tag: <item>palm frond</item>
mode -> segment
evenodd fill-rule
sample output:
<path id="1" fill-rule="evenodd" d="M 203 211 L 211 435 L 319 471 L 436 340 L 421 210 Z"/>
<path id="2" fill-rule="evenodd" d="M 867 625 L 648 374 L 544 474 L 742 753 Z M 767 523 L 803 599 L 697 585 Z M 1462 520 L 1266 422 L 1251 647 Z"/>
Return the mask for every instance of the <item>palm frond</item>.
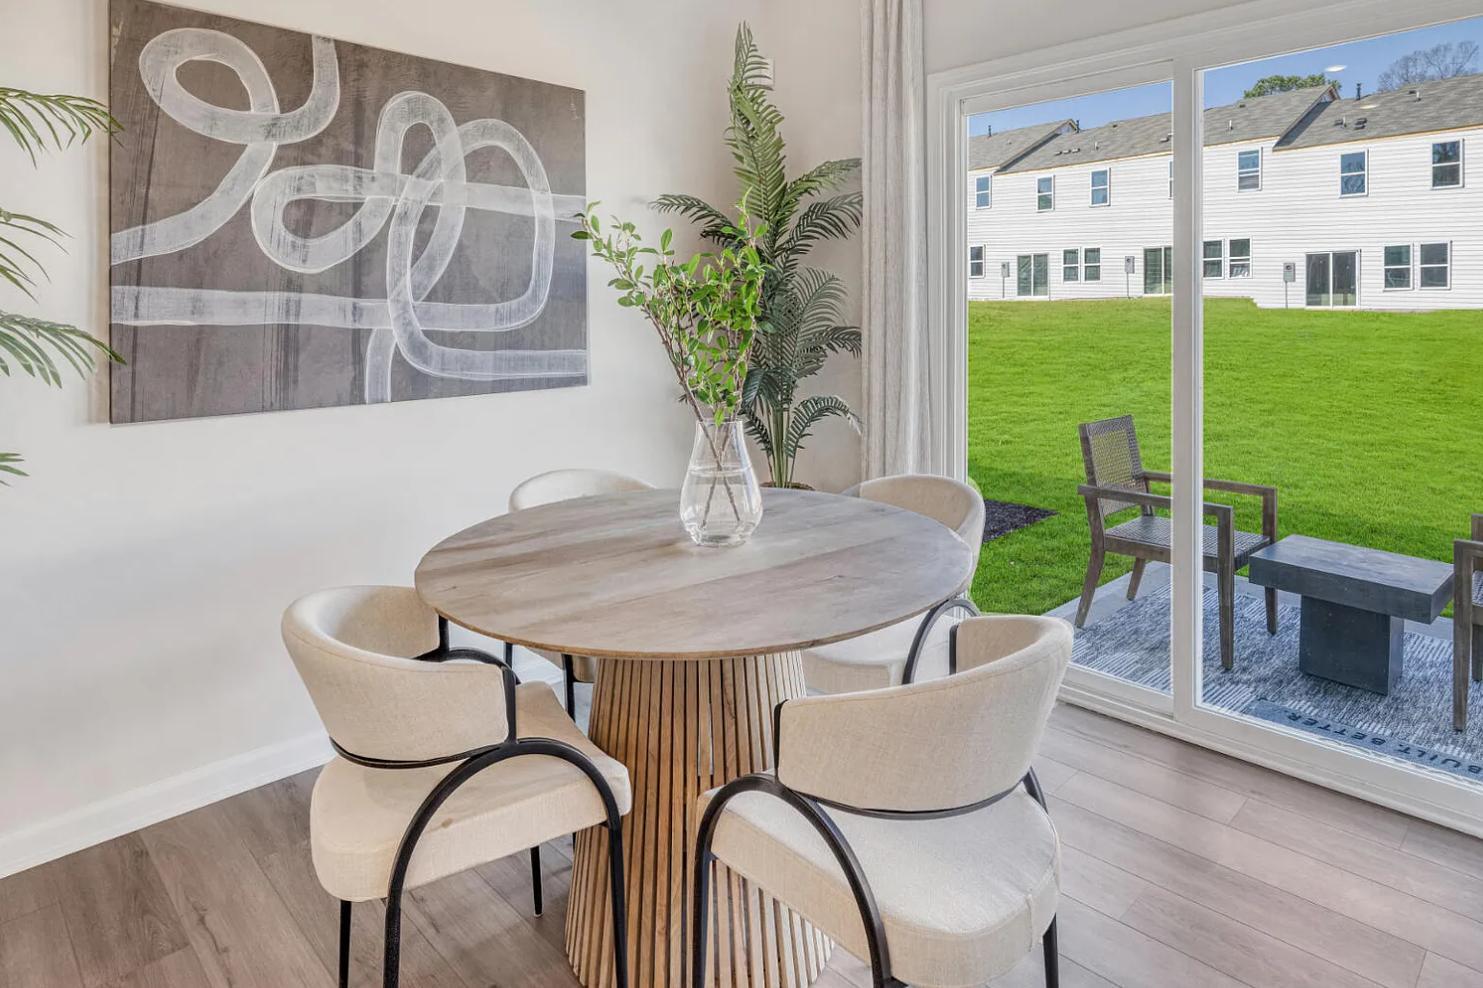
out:
<path id="1" fill-rule="evenodd" d="M 774 450 L 773 439 L 766 423 L 766 411 L 760 404 L 744 405 L 744 420 L 747 433 L 768 458 L 772 457 Z"/>
<path id="2" fill-rule="evenodd" d="M 36 164 L 38 152 L 63 149 L 76 142 L 84 142 L 97 133 L 112 135 L 121 131 L 122 127 L 101 102 L 86 97 L 58 94 L 40 94 L 0 85 L 0 124 Z"/>
<path id="3" fill-rule="evenodd" d="M 0 278 L 34 299 L 31 287 L 36 284 L 34 272 L 46 278 L 45 269 L 37 258 L 14 238 L 21 235 L 37 238 L 61 248 L 60 238 L 67 236 L 61 229 L 49 222 L 33 216 L 11 212 L 0 207 Z"/>
<path id="4" fill-rule="evenodd" d="M 814 201 L 800 213 L 779 253 L 794 262 L 806 254 L 820 241 L 847 238 L 857 230 L 863 219 L 863 195 L 859 192 L 852 192 Z"/>
<path id="5" fill-rule="evenodd" d="M 23 461 L 21 454 L 12 452 L 0 452 L 0 474 L 5 474 L 22 477 L 29 476 L 26 472 L 15 465 Z M 9 482 L 0 476 L 0 486 L 9 486 Z"/>
<path id="6" fill-rule="evenodd" d="M 100 352 L 110 361 L 124 363 L 122 356 L 102 341 L 75 327 L 0 310 L 0 373 L 10 377 L 12 361 L 19 370 L 48 384 L 62 386 L 62 377 L 59 359 L 69 365 L 81 376 L 95 368 L 95 351 Z"/>
<path id="7" fill-rule="evenodd" d="M 804 199 L 826 192 L 835 190 L 858 174 L 861 164 L 860 158 L 827 160 L 792 181 L 788 185 L 785 208 L 789 216 L 793 214 Z"/>
<path id="8" fill-rule="evenodd" d="M 841 398 L 835 395 L 812 395 L 801 400 L 795 408 L 787 439 L 789 446 L 796 452 L 804 447 L 804 442 L 811 434 L 813 427 L 824 419 L 832 417 L 844 417 L 857 432 L 860 428 L 860 421 L 848 404 Z"/>
<path id="9" fill-rule="evenodd" d="M 735 221 L 723 212 L 696 196 L 680 194 L 665 194 L 652 202 L 653 208 L 662 213 L 677 213 L 701 227 L 701 236 L 719 243 L 729 243 L 733 238 L 727 231 L 734 227 Z"/>

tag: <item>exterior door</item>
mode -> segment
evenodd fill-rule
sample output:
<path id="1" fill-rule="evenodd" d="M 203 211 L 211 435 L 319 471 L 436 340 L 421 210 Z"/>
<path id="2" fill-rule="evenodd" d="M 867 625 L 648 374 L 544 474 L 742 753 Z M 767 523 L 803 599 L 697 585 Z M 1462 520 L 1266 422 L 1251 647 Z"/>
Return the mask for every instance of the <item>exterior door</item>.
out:
<path id="1" fill-rule="evenodd" d="M 1016 276 L 1017 280 L 1017 295 L 1022 297 L 1041 296 L 1048 296 L 1048 254 L 1041 253 L 1030 255 L 1018 255 Z"/>
<path id="2" fill-rule="evenodd" d="M 1167 295 L 1172 293 L 1173 282 L 1172 259 L 1172 246 L 1145 248 L 1143 252 L 1144 268 L 1144 295 Z"/>
<path id="3" fill-rule="evenodd" d="M 1312 307 L 1357 306 L 1358 260 L 1358 251 L 1316 252 L 1306 255 L 1305 274 L 1306 286 L 1306 304 Z"/>

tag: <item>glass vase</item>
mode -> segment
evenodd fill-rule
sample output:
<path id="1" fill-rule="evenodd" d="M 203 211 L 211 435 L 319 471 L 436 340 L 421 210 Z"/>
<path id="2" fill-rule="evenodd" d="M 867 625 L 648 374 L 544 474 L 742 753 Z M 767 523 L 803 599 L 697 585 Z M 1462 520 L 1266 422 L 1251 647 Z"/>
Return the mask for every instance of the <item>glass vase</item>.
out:
<path id="1" fill-rule="evenodd" d="M 735 546 L 746 542 L 761 520 L 763 509 L 760 487 L 748 453 L 741 422 L 733 419 L 717 424 L 713 421 L 697 422 L 691 455 L 680 499 L 680 520 L 692 540 L 701 546 Z"/>

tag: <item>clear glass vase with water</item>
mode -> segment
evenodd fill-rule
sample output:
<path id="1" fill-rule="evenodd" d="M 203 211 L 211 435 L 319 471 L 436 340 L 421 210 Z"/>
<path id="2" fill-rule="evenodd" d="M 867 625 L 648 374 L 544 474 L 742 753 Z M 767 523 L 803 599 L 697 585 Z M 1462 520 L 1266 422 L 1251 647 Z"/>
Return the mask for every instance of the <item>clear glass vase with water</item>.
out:
<path id="1" fill-rule="evenodd" d="M 693 541 L 701 546 L 735 546 L 746 542 L 761 520 L 763 508 L 760 486 L 751 463 L 740 421 L 732 419 L 718 424 L 712 421 L 698 422 L 686 477 L 681 492 L 680 515 L 683 526 Z"/>

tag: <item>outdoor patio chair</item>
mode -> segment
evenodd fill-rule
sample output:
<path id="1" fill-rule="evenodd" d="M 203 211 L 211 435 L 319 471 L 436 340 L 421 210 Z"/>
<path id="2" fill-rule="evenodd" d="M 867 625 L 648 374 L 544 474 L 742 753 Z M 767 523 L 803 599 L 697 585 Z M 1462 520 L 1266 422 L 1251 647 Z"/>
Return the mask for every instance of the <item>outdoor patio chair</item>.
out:
<path id="1" fill-rule="evenodd" d="M 1144 469 L 1132 416 L 1122 416 L 1079 425 L 1079 434 L 1087 481 L 1077 489 L 1086 502 L 1092 542 L 1090 558 L 1075 622 L 1077 628 L 1084 626 L 1108 552 L 1132 557 L 1134 561 L 1126 598 L 1133 601 L 1148 561 L 1170 562 L 1173 534 L 1169 518 L 1156 514 L 1156 509 L 1172 509 L 1172 497 L 1150 492 L 1150 482 L 1172 483 L 1171 474 Z M 1205 478 L 1203 488 L 1262 498 L 1262 534 L 1235 530 L 1233 509 L 1227 505 L 1204 502 L 1203 514 L 1217 523 L 1203 526 L 1204 569 L 1217 574 L 1221 663 L 1225 670 L 1233 668 L 1235 572 L 1245 566 L 1251 554 L 1277 541 L 1277 491 L 1275 487 Z M 1268 633 L 1277 632 L 1276 590 L 1268 587 L 1265 594 Z M 1138 515 L 1109 527 L 1108 519 L 1130 509 L 1138 509 Z"/>
<path id="2" fill-rule="evenodd" d="M 1459 539 L 1454 542 L 1455 579 L 1454 584 L 1454 728 L 1460 732 L 1466 728 L 1468 709 L 1469 672 L 1473 681 L 1483 681 L 1483 514 L 1473 514 L 1471 524 L 1471 539 Z"/>

